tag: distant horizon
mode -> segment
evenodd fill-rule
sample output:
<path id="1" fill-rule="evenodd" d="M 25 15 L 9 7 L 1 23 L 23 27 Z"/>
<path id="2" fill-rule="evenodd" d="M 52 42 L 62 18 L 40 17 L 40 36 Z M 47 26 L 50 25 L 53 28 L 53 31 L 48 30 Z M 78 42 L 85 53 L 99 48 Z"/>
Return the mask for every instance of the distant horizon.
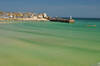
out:
<path id="1" fill-rule="evenodd" d="M 45 12 L 46 13 L 50 16 L 57 16 L 64 17 L 69 16 L 78 17 L 93 18 L 100 18 L 100 6 L 99 8 L 100 4 L 99 5 L 100 1 L 100 0 L 83 0 L 85 1 L 81 0 L 74 0 L 76 1 L 70 0 L 63 0 L 59 1 L 55 0 L 41 0 L 43 1 L 37 0 L 15 0 L 17 1 L 13 0 L 8 0 L 10 1 L 6 0 L 0 0 L 0 11 L 5 11 L 20 12 L 24 12 L 22 11 L 26 12 L 30 12 L 41 13 Z"/>
<path id="2" fill-rule="evenodd" d="M 74 18 L 95 18 L 100 19 L 100 17 L 84 17 L 72 16 Z M 0 10 L 0 11 L 5 12 L 32 12 L 32 11 L 4 11 Z M 68 15 L 64 16 L 58 16 L 56 15 L 54 16 L 55 15 L 49 17 L 69 17 L 71 16 L 66 16 Z M 41 13 L 46 13 L 44 12 L 38 12 Z M 37 13 L 33 11 L 33 12 L 34 13 L 39 14 Z M 49 16 L 47 12 L 46 14 Z"/>

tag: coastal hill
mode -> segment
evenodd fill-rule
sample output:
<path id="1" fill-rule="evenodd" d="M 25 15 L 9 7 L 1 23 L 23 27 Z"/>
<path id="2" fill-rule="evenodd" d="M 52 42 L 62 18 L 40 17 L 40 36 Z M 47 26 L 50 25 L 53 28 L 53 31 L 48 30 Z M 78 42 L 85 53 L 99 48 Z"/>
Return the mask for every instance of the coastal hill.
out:
<path id="1" fill-rule="evenodd" d="M 74 20 L 73 20 L 71 16 L 69 17 L 71 18 L 67 19 L 56 17 L 51 17 L 47 16 L 47 14 L 46 13 L 42 13 L 36 14 L 32 12 L 4 12 L 0 11 L 0 20 L 16 20 L 29 21 L 46 21 L 59 22 L 73 23 L 76 21 Z"/>
<path id="2" fill-rule="evenodd" d="M 23 12 L 25 13 L 19 12 L 4 12 L 0 11 L 0 20 L 28 20 L 41 21 L 48 21 L 48 17 L 46 13 L 42 13 L 36 14 L 32 12 Z"/>

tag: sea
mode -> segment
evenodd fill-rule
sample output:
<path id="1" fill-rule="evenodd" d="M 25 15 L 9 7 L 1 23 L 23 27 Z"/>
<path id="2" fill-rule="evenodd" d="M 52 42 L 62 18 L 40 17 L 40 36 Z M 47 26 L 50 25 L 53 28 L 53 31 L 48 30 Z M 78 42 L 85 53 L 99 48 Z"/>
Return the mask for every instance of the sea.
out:
<path id="1" fill-rule="evenodd" d="M 100 66 L 100 19 L 96 19 L 90 18 L 81 19 L 77 18 L 76 20 L 75 18 L 75 23 L 70 23 L 54 22 L 46 21 L 48 22 L 43 21 L 37 22 L 39 21 L 0 21 L 0 66 Z"/>

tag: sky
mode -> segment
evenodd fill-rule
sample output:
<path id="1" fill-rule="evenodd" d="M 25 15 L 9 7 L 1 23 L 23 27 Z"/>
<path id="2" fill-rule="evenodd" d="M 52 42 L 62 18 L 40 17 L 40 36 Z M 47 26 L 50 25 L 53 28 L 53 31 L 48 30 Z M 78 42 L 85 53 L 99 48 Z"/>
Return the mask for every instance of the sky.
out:
<path id="1" fill-rule="evenodd" d="M 46 13 L 50 16 L 54 16 L 65 17 L 70 16 L 77 17 L 81 17 L 96 18 L 100 18 L 100 0 L 0 0 L 0 11 L 4 11 L 9 12 L 9 11 L 14 12 L 30 12 L 41 13 L 45 12 Z"/>

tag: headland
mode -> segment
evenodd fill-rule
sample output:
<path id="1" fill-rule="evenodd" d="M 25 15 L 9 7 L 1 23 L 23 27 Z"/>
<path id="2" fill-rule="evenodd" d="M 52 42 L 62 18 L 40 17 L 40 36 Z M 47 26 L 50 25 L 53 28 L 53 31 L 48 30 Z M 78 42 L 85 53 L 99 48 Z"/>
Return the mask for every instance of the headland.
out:
<path id="1" fill-rule="evenodd" d="M 32 12 L 23 12 L 25 13 L 19 12 L 0 12 L 0 20 L 23 20 L 28 21 L 28 20 L 32 21 L 30 20 L 37 21 L 48 21 L 47 17 L 48 19 L 48 17 L 46 13 L 42 13 L 36 14 Z"/>
<path id="2" fill-rule="evenodd" d="M 41 13 L 37 14 L 32 12 L 4 12 L 0 11 L 0 20 L 15 20 L 28 21 L 48 21 L 59 22 L 63 22 L 72 23 L 76 22 L 72 19 L 71 15 L 69 19 L 60 18 L 58 17 L 51 17 L 49 16 L 45 13 Z"/>

